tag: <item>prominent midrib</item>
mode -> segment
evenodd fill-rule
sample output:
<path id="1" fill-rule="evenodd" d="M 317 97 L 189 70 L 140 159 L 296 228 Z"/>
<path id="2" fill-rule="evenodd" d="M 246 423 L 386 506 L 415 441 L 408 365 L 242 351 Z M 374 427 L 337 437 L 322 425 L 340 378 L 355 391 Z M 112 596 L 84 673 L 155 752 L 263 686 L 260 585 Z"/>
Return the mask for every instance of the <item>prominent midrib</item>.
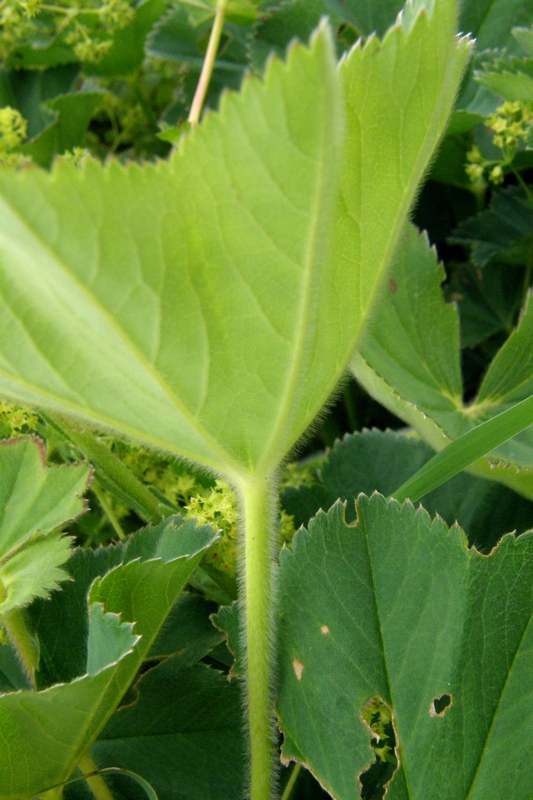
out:
<path id="1" fill-rule="evenodd" d="M 330 163 L 327 133 L 331 124 L 328 114 L 324 113 L 322 117 L 320 148 L 320 160 L 317 177 L 317 184 L 312 209 L 307 252 L 304 261 L 305 279 L 303 287 L 298 323 L 298 332 L 283 397 L 283 402 L 279 405 L 280 410 L 269 442 L 266 446 L 257 468 L 257 472 L 270 469 L 277 455 L 280 460 L 286 453 L 277 453 L 282 442 L 285 429 L 292 410 L 292 402 L 301 372 L 302 364 L 308 338 L 309 324 L 311 313 L 311 301 L 314 284 L 320 225 L 321 212 L 327 204 L 326 199 L 328 192 L 327 188 Z M 337 192 L 332 191 L 330 201 L 333 211 L 334 197 Z M 323 87 L 323 97 L 328 87 Z M 338 79 L 338 73 L 333 78 Z M 341 103 L 340 97 L 337 102 Z M 292 441 L 288 446 L 292 446 Z"/>
<path id="2" fill-rule="evenodd" d="M 161 375 L 147 359 L 109 312 L 89 289 L 76 276 L 48 243 L 43 242 L 37 233 L 5 197 L 1 195 L 5 205 L 16 218 L 39 248 L 45 251 L 49 257 L 65 275 L 77 288 L 86 299 L 107 322 L 123 343 L 131 352 L 141 366 L 186 420 L 194 431 L 221 460 L 220 466 L 228 467 L 232 472 L 235 468 L 234 461 L 204 427 L 163 379 Z M 64 301 L 60 301 L 49 282 L 49 288 L 54 294 L 59 302 L 64 306 Z M 16 383 L 18 379 L 11 376 L 9 381 Z M 197 455 L 191 455 L 195 460 L 202 461 Z"/>
<path id="3" fill-rule="evenodd" d="M 434 107 L 432 116 L 427 128 L 426 135 L 422 142 L 412 169 L 410 178 L 406 185 L 401 203 L 393 225 L 393 232 L 389 239 L 389 243 L 380 266 L 380 273 L 383 274 L 384 269 L 390 262 L 395 250 L 397 242 L 401 232 L 401 225 L 412 202 L 412 198 L 417 188 L 414 184 L 414 176 L 422 174 L 422 165 L 428 158 L 428 149 L 431 141 L 435 142 L 434 150 L 436 150 L 438 143 L 435 136 L 435 130 L 442 116 L 442 104 L 448 101 L 448 85 L 454 74 L 453 70 L 455 58 L 460 52 L 460 44 L 453 38 L 444 70 L 445 78 L 439 96 L 439 100 Z M 361 311 L 361 324 L 359 330 L 364 328 L 373 306 L 373 302 L 379 289 L 380 282 L 377 281 L 366 308 Z M 441 138 L 444 133 L 444 125 L 442 125 Z M 357 343 L 354 344 L 354 350 Z"/>
<path id="4" fill-rule="evenodd" d="M 377 593 L 374 576 L 373 561 L 370 551 L 367 521 L 365 516 L 364 525 L 365 530 L 364 537 L 368 562 L 369 573 L 372 584 L 372 595 L 373 595 L 380 649 L 383 655 L 383 668 L 391 705 L 392 719 L 393 728 L 396 739 L 396 745 L 395 749 L 397 757 L 397 767 L 386 785 L 388 786 L 393 782 L 398 771 L 402 769 L 405 779 L 405 783 L 409 800 L 413 800 L 413 795 L 410 787 L 409 774 L 403 759 L 399 756 L 404 753 L 397 726 L 395 711 L 395 702 L 394 697 L 388 664 L 388 660 Z"/>

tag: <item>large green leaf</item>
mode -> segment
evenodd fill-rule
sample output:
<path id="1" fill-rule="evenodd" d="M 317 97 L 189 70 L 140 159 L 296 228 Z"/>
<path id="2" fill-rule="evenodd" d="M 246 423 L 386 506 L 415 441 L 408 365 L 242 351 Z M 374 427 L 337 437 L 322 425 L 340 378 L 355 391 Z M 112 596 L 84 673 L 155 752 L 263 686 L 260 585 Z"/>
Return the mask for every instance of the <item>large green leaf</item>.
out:
<path id="1" fill-rule="evenodd" d="M 459 322 L 456 307 L 445 303 L 440 286 L 445 274 L 438 265 L 435 252 L 429 249 L 426 238 L 409 228 L 390 273 L 387 291 L 383 292 L 377 313 L 371 320 L 352 365 L 355 376 L 374 397 L 412 426 L 437 451 L 450 442 L 533 394 L 531 352 L 531 303 L 516 332 L 499 352 L 484 381 L 476 400 L 466 407 L 462 399 L 463 389 L 460 368 Z M 528 497 L 533 497 L 533 432 L 530 427 L 508 442 L 500 446 L 486 459 L 476 462 L 471 469 L 480 476 L 500 481 Z"/>
<path id="2" fill-rule="evenodd" d="M 283 506 L 288 513 L 294 516 L 295 526 L 307 525 L 320 508 L 327 510 L 339 499 L 347 502 L 346 517 L 348 522 L 353 521 L 355 514 L 354 502 L 360 493 L 370 495 L 375 491 L 388 496 L 432 458 L 434 451 L 426 444 L 418 439 L 389 431 L 372 430 L 344 437 L 342 441 L 338 441 L 322 462 L 312 481 L 302 485 L 285 489 L 281 496 Z M 422 505 L 433 517 L 436 513 L 449 525 L 459 522 L 470 542 L 485 553 L 490 552 L 504 534 L 510 531 L 521 533 L 533 527 L 533 503 L 497 483 L 462 473 L 423 497 Z"/>
<path id="3" fill-rule="evenodd" d="M 280 686 L 278 713 L 285 738 L 283 756 L 306 763 L 336 800 L 359 800 L 358 777 L 372 761 L 371 733 L 361 718 L 369 703 L 379 708 L 378 698 L 391 709 L 399 764 L 386 797 L 396 800 L 504 800 L 511 793 L 514 800 L 529 800 L 533 778 L 529 754 L 533 743 L 531 657 L 531 621 L 533 617 L 533 535 L 507 536 L 489 557 L 468 549 L 460 527 L 448 528 L 439 518 L 432 522 L 426 512 L 375 495 L 370 499 L 359 497 L 357 527 L 346 525 L 341 503 L 311 521 L 309 533 L 303 529 L 296 536 L 292 550 L 281 553 Z"/>
<path id="4" fill-rule="evenodd" d="M 152 784 L 160 800 L 234 800 L 242 796 L 245 764 L 242 731 L 241 693 L 237 682 L 229 683 L 226 676 L 200 663 L 185 669 L 174 657 L 145 675 L 136 684 L 137 699 L 115 713 L 92 748 L 91 755 L 99 767 L 116 766 L 137 772 Z"/>
<path id="5" fill-rule="evenodd" d="M 382 45 L 376 38 L 356 47 L 337 70 L 325 29 L 315 36 L 310 49 L 294 47 L 286 65 L 273 60 L 264 81 L 248 80 L 241 94 L 224 97 L 219 115 L 212 115 L 185 141 L 170 162 L 149 167 L 88 164 L 82 171 L 60 164 L 51 176 L 37 171 L 1 174 L 0 259 L 0 391 L 8 395 L 110 428 L 242 477 L 252 470 L 269 469 L 291 447 L 325 402 L 342 374 L 371 307 L 380 275 L 387 265 L 421 177 L 445 123 L 470 48 L 454 39 L 455 3 L 437 0 L 431 16 L 425 11 L 392 29 Z"/>
<path id="6" fill-rule="evenodd" d="M 89 622 L 84 624 L 87 636 L 85 674 L 69 683 L 57 684 L 43 691 L 10 693 L 0 696 L 0 723 L 2 730 L 10 732 L 0 742 L 0 799 L 5 800 L 25 800 L 68 778 L 80 759 L 95 740 L 129 686 L 180 592 L 204 551 L 216 537 L 209 525 L 196 529 L 193 521 L 184 523 L 178 518 L 170 518 L 155 528 L 149 528 L 135 535 L 122 550 L 123 563 L 95 580 L 90 589 L 86 606 Z"/>
<path id="7" fill-rule="evenodd" d="M 50 468 L 46 466 L 46 455 L 42 442 L 31 438 L 3 441 L 0 445 L 0 616 L 15 608 L 29 604 L 34 597 L 48 597 L 50 591 L 58 587 L 59 582 L 68 579 L 68 575 L 61 567 L 71 556 L 71 539 L 63 536 L 60 528 L 86 509 L 82 498 L 90 479 L 90 468 L 86 465 L 64 465 Z"/>
<path id="8" fill-rule="evenodd" d="M 40 639 L 40 662 L 37 680 L 40 689 L 61 682 L 69 682 L 81 674 L 85 670 L 88 628 L 86 602 L 87 594 L 93 581 L 121 563 L 124 558 L 124 545 L 96 549 L 76 549 L 67 565 L 68 574 L 74 579 L 64 584 L 60 593 L 56 593 L 48 602 L 36 601 L 29 609 L 33 629 Z M 165 622 L 147 655 L 147 659 L 155 659 L 170 655 L 182 665 L 189 665 L 203 657 L 221 641 L 222 636 L 211 624 L 209 617 L 216 609 L 216 605 L 204 600 L 201 595 L 182 592 L 166 618 Z M 2 664 L 0 647 L 0 669 Z"/>

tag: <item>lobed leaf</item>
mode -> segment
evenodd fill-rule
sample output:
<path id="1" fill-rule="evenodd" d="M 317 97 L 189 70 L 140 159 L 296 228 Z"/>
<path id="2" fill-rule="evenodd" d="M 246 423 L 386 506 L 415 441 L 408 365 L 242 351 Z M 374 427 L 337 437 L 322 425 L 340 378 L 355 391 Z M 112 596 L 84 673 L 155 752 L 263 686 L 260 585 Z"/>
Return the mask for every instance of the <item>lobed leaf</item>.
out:
<path id="1" fill-rule="evenodd" d="M 115 712 L 93 747 L 91 755 L 100 768 L 117 766 L 139 772 L 156 790 L 159 800 L 206 800 L 234 800 L 242 795 L 244 784 L 244 745 L 242 733 L 241 693 L 238 685 L 227 681 L 226 676 L 200 663 L 184 669 L 177 659 L 173 658 L 142 676 L 135 686 L 136 698 L 133 702 Z"/>
<path id="2" fill-rule="evenodd" d="M 48 597 L 50 591 L 58 587 L 59 582 L 68 579 L 68 574 L 60 567 L 70 558 L 72 541 L 57 530 L 86 510 L 82 497 L 90 480 L 90 468 L 84 464 L 47 467 L 44 447 L 38 439 L 21 438 L 0 443 L 0 588 L 0 615 L 30 603 L 34 597 Z"/>
<path id="3" fill-rule="evenodd" d="M 459 29 L 474 34 L 476 53 L 461 89 L 456 106 L 458 110 L 452 123 L 457 125 L 457 130 L 470 130 L 486 116 L 495 110 L 499 102 L 489 90 L 475 79 L 475 68 L 481 66 L 487 55 L 486 51 L 503 50 L 509 54 L 517 54 L 521 52 L 520 46 L 514 34 L 516 24 L 530 26 L 533 21 L 533 0 L 467 0 L 462 4 L 459 19 Z"/>
<path id="4" fill-rule="evenodd" d="M 474 347 L 488 337 L 501 331 L 510 332 L 520 309 L 523 291 L 523 276 L 519 269 L 509 269 L 489 266 L 481 271 L 471 264 L 460 264 L 444 290 L 447 302 L 457 302 L 460 318 L 461 342 L 464 347 Z"/>
<path id="5" fill-rule="evenodd" d="M 501 255 L 511 248 L 527 240 L 528 246 L 533 232 L 533 208 L 531 202 L 519 191 L 514 187 L 500 192 L 495 192 L 489 208 L 473 217 L 462 222 L 455 230 L 450 240 L 455 243 L 468 245 L 472 247 L 471 256 L 473 264 L 484 267 L 493 257 Z"/>
<path id="6" fill-rule="evenodd" d="M 219 115 L 211 115 L 169 162 L 149 167 L 88 164 L 82 171 L 60 164 L 51 176 L 34 170 L 18 175 L 4 171 L 0 177 L 0 390 L 8 396 L 53 409 L 183 455 L 236 476 L 273 467 L 296 441 L 328 398 L 342 374 L 372 305 L 380 278 L 389 261 L 421 177 L 443 129 L 468 53 L 467 43 L 454 41 L 455 5 L 447 0 L 436 0 L 431 17 L 422 9 L 408 31 L 399 23 L 380 44 L 376 38 L 356 47 L 337 70 L 328 34 L 322 28 L 308 48 L 294 47 L 286 65 L 272 61 L 264 81 L 247 80 L 240 95 L 226 96 Z"/>
<path id="7" fill-rule="evenodd" d="M 385 496 L 393 494 L 398 487 L 432 458 L 434 451 L 425 443 L 418 439 L 389 431 L 373 430 L 346 436 L 334 446 L 321 463 L 312 484 L 284 489 L 281 496 L 283 506 L 288 513 L 294 516 L 295 526 L 308 526 L 310 520 L 320 509 L 327 510 L 339 499 L 347 502 L 345 514 L 349 524 L 355 519 L 355 500 L 361 492 L 370 496 L 375 490 Z M 533 527 L 533 504 L 508 488 L 463 472 L 423 497 L 422 505 L 432 517 L 437 513 L 449 526 L 457 522 L 467 534 L 469 543 L 486 553 L 490 552 L 504 534 L 513 530 L 521 533 Z"/>
<path id="8" fill-rule="evenodd" d="M 519 101 L 530 104 L 533 100 L 533 60 L 514 57 L 497 61 L 493 63 L 486 64 L 475 76 L 478 81 L 496 95 L 510 101 Z"/>
<path id="9" fill-rule="evenodd" d="M 0 725 L 10 733 L 0 743 L 0 799 L 5 800 L 26 800 L 67 779 L 80 759 L 93 743 L 117 706 L 134 677 L 181 590 L 206 549 L 217 538 L 208 525 L 196 529 L 193 521 L 184 523 L 179 518 L 171 518 L 160 525 L 140 532 L 132 538 L 130 546 L 121 548 L 122 562 L 94 581 L 89 592 L 86 607 L 90 612 L 87 633 L 85 674 L 67 683 L 58 684 L 37 692 L 21 691 L 0 696 Z M 94 570 L 93 558 L 89 556 L 89 568 Z"/>
<path id="10" fill-rule="evenodd" d="M 435 450 L 440 451 L 444 446 L 528 397 L 530 358 L 515 362 L 517 348 L 522 353 L 528 353 L 530 338 L 530 312 L 523 317 L 518 329 L 497 355 L 477 398 L 467 407 L 462 402 L 463 389 L 459 366 L 459 322 L 456 307 L 445 303 L 440 286 L 444 275 L 425 239 L 410 229 L 390 273 L 388 292 L 384 293 L 377 314 L 370 322 L 359 350 L 352 362 L 352 369 L 356 377 L 374 397 L 412 426 Z M 533 453 L 530 427 L 498 448 L 488 437 L 485 454 L 495 448 L 487 460 L 476 460 L 471 468 L 477 475 L 500 481 L 528 497 L 533 497 Z M 528 425 L 528 418 L 518 408 L 515 413 L 523 418 L 517 429 Z M 500 440 L 505 441 L 505 421 L 501 420 Z M 475 459 L 480 457 L 484 444 L 480 433 L 480 450 Z M 502 382 L 496 392 L 495 379 Z M 517 433 L 511 427 L 507 436 Z"/>
<path id="11" fill-rule="evenodd" d="M 354 528 L 346 524 L 340 502 L 326 514 L 320 513 L 281 556 L 280 685 L 278 712 L 285 738 L 283 756 L 305 763 L 336 800 L 359 800 L 361 775 L 372 761 L 371 732 L 363 720 L 364 709 L 384 703 L 391 713 L 396 745 L 388 738 L 381 742 L 396 751 L 397 763 L 387 796 L 396 800 L 508 798 L 510 784 L 515 800 L 529 799 L 532 779 L 528 753 L 533 742 L 532 687 L 529 671 L 533 606 L 533 536 L 528 532 L 517 539 L 507 535 L 489 558 L 469 549 L 459 527 L 449 528 L 439 519 L 432 521 L 426 512 L 375 495 L 369 499 L 361 495 L 357 503 L 358 521 Z"/>

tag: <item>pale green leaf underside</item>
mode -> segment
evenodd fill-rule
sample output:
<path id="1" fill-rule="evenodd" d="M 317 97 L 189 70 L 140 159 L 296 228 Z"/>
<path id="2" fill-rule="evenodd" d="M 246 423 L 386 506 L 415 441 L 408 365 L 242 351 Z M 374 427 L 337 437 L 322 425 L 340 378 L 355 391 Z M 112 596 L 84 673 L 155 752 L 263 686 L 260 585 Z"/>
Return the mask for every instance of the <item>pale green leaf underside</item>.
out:
<path id="1" fill-rule="evenodd" d="M 463 389 L 460 368 L 459 318 L 456 307 L 445 303 L 441 289 L 444 273 L 424 236 L 419 236 L 413 227 L 409 225 L 389 275 L 389 283 L 384 287 L 377 313 L 368 326 L 352 364 L 354 374 L 373 396 L 412 426 L 436 451 L 486 420 L 492 418 L 533 394 L 533 303 L 529 303 L 518 327 L 495 357 L 472 404 L 465 406 L 462 400 Z M 489 458 L 476 463 L 472 469 L 481 476 L 499 480 L 529 497 L 533 495 L 533 430 L 529 428 L 491 453 Z M 493 466 L 500 459 L 507 465 Z"/>
<path id="2" fill-rule="evenodd" d="M 292 48 L 287 65 L 273 61 L 263 82 L 247 79 L 240 95 L 226 96 L 219 114 L 211 114 L 168 162 L 149 167 L 89 164 L 81 171 L 63 163 L 50 175 L 32 170 L 20 175 L 3 170 L 0 183 L 0 393 L 76 416 L 237 475 L 274 466 L 299 437 L 327 399 L 346 367 L 424 170 L 446 121 L 469 50 L 454 38 L 455 2 L 437 0 L 431 18 L 423 10 L 407 35 L 401 24 L 388 33 L 383 46 L 375 39 L 354 49 L 339 69 L 334 63 L 329 35 L 323 28 L 308 48 Z"/>
<path id="3" fill-rule="evenodd" d="M 43 445 L 38 439 L 22 438 L 15 440 L 3 441 L 0 446 L 0 561 L 36 534 L 46 535 L 84 511 L 85 505 L 82 496 L 89 482 L 90 469 L 86 464 L 46 467 L 46 453 Z"/>
<path id="4" fill-rule="evenodd" d="M 373 761 L 369 733 L 359 714 L 370 699 L 379 695 L 393 710 L 400 765 L 386 796 L 394 800 L 501 800 L 530 800 L 533 774 L 529 752 L 533 743 L 533 690 L 531 662 L 533 603 L 533 536 L 528 533 L 516 539 L 509 534 L 489 557 L 467 549 L 465 536 L 458 527 L 449 529 L 440 519 L 432 521 L 426 512 L 374 495 L 370 500 L 361 494 L 358 503 L 358 526 L 346 526 L 340 502 L 311 521 L 309 530 L 297 533 L 292 552 L 284 551 L 281 564 L 280 687 L 278 711 L 285 738 L 283 755 L 306 763 L 336 800 L 359 800 L 358 774 Z M 433 700 L 447 694 L 452 701 L 442 718 L 434 715 Z"/>
<path id="5" fill-rule="evenodd" d="M 31 438 L 21 438 L 0 443 L 0 581 L 3 588 L 3 596 L 0 602 L 0 615 L 14 608 L 26 605 L 35 597 L 47 597 L 49 592 L 69 576 L 59 567 L 70 558 L 71 540 L 55 530 L 83 512 L 85 506 L 82 496 L 86 489 L 90 478 L 90 468 L 86 465 L 64 465 L 50 468 L 45 465 L 46 454 L 42 442 Z"/>
<path id="6" fill-rule="evenodd" d="M 88 604 L 89 618 L 87 674 L 69 683 L 57 685 L 42 691 L 25 691 L 0 696 L 0 800 L 28 800 L 47 788 L 67 779 L 83 754 L 91 745 L 113 712 L 133 679 L 176 599 L 205 550 L 216 538 L 209 525 L 196 529 L 194 521 L 184 523 L 178 518 L 171 518 L 156 528 L 147 529 L 134 536 L 124 550 L 124 563 L 95 581 L 89 593 Z"/>

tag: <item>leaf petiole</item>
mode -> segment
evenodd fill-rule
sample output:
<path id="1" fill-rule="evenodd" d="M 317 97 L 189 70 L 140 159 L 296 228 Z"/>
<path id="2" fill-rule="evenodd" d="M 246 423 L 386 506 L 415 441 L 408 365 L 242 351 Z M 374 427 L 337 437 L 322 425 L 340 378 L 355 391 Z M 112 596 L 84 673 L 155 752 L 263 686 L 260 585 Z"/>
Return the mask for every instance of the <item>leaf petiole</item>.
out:
<path id="1" fill-rule="evenodd" d="M 227 4 L 228 0 L 218 0 L 213 26 L 210 37 L 198 84 L 196 90 L 191 107 L 188 121 L 193 128 L 198 124 L 211 78 L 223 28 Z"/>
<path id="2" fill-rule="evenodd" d="M 273 619 L 274 598 L 273 593 L 273 501 L 275 480 L 273 475 L 263 478 L 259 476 L 246 482 L 242 488 L 244 504 L 244 610 L 247 671 L 246 692 L 251 768 L 250 797 L 254 800 L 270 800 L 272 794 L 274 757 L 273 747 L 274 737 L 272 668 L 274 636 Z"/>

